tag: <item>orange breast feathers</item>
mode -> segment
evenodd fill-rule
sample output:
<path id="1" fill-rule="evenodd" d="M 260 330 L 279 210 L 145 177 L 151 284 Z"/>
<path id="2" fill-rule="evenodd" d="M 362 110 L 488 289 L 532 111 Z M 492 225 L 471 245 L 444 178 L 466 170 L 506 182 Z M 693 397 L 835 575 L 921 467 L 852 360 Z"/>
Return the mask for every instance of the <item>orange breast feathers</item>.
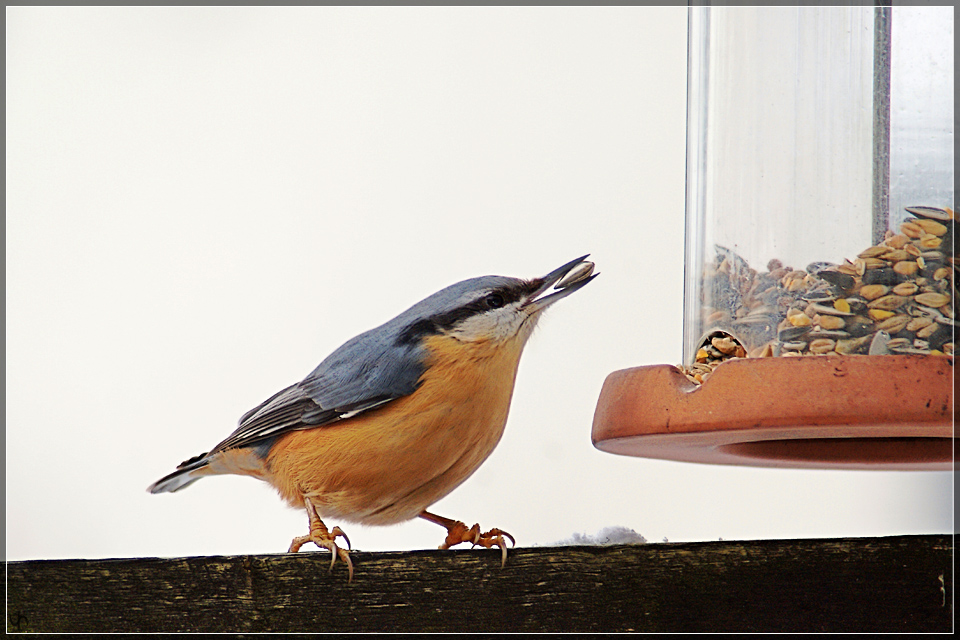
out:
<path id="1" fill-rule="evenodd" d="M 322 516 L 369 524 L 391 524 L 411 519 L 466 480 L 490 454 L 503 434 L 524 340 L 464 342 L 445 335 L 427 337 L 423 343 L 429 355 L 419 388 L 415 393 L 333 425 L 285 434 L 273 445 L 267 459 L 267 471 L 261 477 L 277 488 L 281 496 L 292 505 L 301 507 L 307 494 Z"/>

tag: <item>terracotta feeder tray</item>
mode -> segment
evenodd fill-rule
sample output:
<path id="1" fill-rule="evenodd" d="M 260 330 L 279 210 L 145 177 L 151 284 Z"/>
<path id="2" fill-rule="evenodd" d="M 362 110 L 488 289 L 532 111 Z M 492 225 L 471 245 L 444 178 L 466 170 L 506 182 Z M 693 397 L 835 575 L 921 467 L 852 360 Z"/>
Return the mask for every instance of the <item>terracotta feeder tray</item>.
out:
<path id="1" fill-rule="evenodd" d="M 689 381 L 676 366 L 654 365 L 617 371 L 607 376 L 600 394 L 592 428 L 593 444 L 600 450 L 616 454 L 691 462 L 791 468 L 900 470 L 951 470 L 953 466 L 953 357 L 917 355 L 888 355 L 736 359 L 721 363 L 701 386 Z"/>

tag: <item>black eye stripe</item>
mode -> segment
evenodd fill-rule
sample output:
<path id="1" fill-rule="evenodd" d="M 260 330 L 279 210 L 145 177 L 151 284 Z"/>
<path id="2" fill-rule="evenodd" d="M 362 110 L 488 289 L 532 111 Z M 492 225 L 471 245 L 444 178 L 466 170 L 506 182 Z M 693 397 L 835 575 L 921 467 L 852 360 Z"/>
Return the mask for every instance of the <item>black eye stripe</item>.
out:
<path id="1" fill-rule="evenodd" d="M 467 318 L 499 308 L 520 300 L 522 296 L 537 288 L 529 283 L 521 283 L 517 285 L 495 289 L 462 306 L 417 322 L 410 326 L 397 337 L 398 344 L 411 344 L 427 335 L 437 334 L 445 330 L 449 330 Z"/>

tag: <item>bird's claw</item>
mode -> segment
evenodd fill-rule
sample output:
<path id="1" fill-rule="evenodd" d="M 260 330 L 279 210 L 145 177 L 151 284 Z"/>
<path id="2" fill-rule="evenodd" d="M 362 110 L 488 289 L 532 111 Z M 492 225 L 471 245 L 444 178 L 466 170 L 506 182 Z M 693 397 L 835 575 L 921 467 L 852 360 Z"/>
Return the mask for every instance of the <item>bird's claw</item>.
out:
<path id="1" fill-rule="evenodd" d="M 328 531 L 325 527 L 312 529 L 310 534 L 294 538 L 288 551 L 290 553 L 296 553 L 305 543 L 312 542 L 322 548 L 328 549 L 331 553 L 331 559 L 330 570 L 332 570 L 338 556 L 348 567 L 348 582 L 352 582 L 353 574 L 353 566 L 348 551 L 338 546 L 335 541 L 337 537 L 343 537 L 346 541 L 348 550 L 352 548 L 349 538 L 338 526 Z"/>
<path id="2" fill-rule="evenodd" d="M 505 566 L 507 555 L 507 546 L 504 538 L 509 538 L 511 546 L 515 546 L 515 540 L 511 534 L 496 528 L 481 534 L 479 524 L 475 524 L 468 529 L 464 523 L 458 521 L 448 530 L 448 534 L 440 549 L 447 549 L 455 545 L 463 543 L 470 543 L 474 546 L 481 546 L 487 548 L 500 547 L 502 556 L 501 567 Z"/>
<path id="3" fill-rule="evenodd" d="M 507 549 L 504 537 L 509 538 L 511 546 L 515 546 L 515 539 L 508 533 L 499 529 L 494 528 L 478 537 L 473 543 L 474 546 L 480 545 L 486 548 L 491 548 L 497 545 L 501 550 L 502 559 L 500 567 L 504 567 L 507 559 Z"/>

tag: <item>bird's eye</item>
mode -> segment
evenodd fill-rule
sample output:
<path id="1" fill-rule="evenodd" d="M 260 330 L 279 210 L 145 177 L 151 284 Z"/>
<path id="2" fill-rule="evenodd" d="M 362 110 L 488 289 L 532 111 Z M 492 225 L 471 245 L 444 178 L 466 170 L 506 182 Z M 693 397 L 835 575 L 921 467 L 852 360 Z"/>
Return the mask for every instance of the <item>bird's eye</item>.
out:
<path id="1" fill-rule="evenodd" d="M 495 309 L 503 307 L 505 303 L 504 297 L 497 293 L 491 293 L 484 298 L 484 305 L 489 309 Z"/>

